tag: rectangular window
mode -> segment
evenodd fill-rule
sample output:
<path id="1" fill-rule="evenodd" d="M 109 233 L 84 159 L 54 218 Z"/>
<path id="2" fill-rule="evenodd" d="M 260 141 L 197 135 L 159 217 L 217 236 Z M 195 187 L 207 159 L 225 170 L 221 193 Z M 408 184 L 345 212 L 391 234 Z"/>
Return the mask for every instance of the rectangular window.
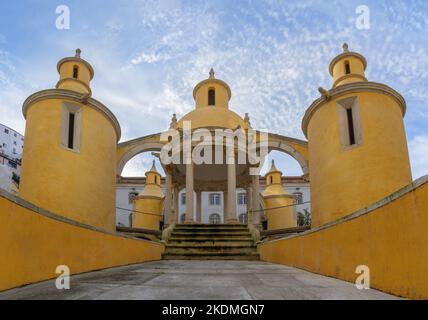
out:
<path id="1" fill-rule="evenodd" d="M 80 141 L 82 114 L 81 109 L 79 106 L 67 103 L 63 103 L 62 114 L 62 122 L 61 143 L 63 147 L 76 152 L 80 152 Z"/>
<path id="2" fill-rule="evenodd" d="M 74 113 L 70 113 L 69 116 L 68 136 L 68 148 L 73 149 L 74 149 L 74 139 L 75 119 L 75 115 Z"/>
<path id="3" fill-rule="evenodd" d="M 220 194 L 216 193 L 211 193 L 209 197 L 210 201 L 210 205 L 213 206 L 219 206 L 221 203 L 220 199 Z"/>
<path id="4" fill-rule="evenodd" d="M 239 194 L 238 195 L 238 205 L 246 205 L 247 203 L 246 194 L 242 193 L 241 193 Z"/>
<path id="5" fill-rule="evenodd" d="M 348 127 L 349 141 L 349 145 L 354 145 L 355 143 L 355 139 L 354 124 L 353 119 L 352 110 L 353 109 L 349 108 L 347 110 L 346 108 L 347 118 Z"/>
<path id="6" fill-rule="evenodd" d="M 340 143 L 345 150 L 355 147 L 359 146 L 361 144 L 362 138 L 360 123 L 359 112 L 359 108 L 358 101 L 357 97 L 349 97 L 351 98 L 346 98 L 337 102 L 337 109 L 339 117 L 339 137 Z"/>
<path id="7" fill-rule="evenodd" d="M 4 129 L 4 131 L 7 135 L 9 132 L 9 130 L 8 129 Z"/>
<path id="8" fill-rule="evenodd" d="M 303 196 L 301 192 L 297 192 L 293 193 L 296 199 L 297 204 L 302 204 L 303 202 Z"/>
<path id="9" fill-rule="evenodd" d="M 186 194 L 184 193 L 182 194 L 181 195 L 181 204 L 184 205 L 186 204 Z"/>

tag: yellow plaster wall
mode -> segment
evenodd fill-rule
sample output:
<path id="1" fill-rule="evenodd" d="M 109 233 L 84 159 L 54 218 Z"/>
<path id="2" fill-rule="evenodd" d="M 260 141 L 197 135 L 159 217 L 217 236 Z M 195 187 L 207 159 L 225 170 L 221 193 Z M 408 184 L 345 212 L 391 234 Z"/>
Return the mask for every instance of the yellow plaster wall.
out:
<path id="1" fill-rule="evenodd" d="M 268 221 L 268 230 L 273 230 L 289 228 L 297 226 L 297 222 L 295 214 L 295 207 L 292 206 L 295 201 L 293 197 L 289 195 L 285 195 L 281 196 L 270 196 L 264 198 L 265 207 L 264 205 L 266 217 Z M 284 208 L 272 209 L 270 208 L 276 208 L 278 207 L 282 207 Z M 283 207 L 290 205 L 290 207 Z"/>
<path id="2" fill-rule="evenodd" d="M 161 254 L 164 249 L 163 245 L 154 242 L 126 237 L 78 224 L 51 213 L 39 213 L 37 208 L 29 209 L 31 205 L 18 198 L 10 196 L 5 196 L 3 192 L 0 196 L 0 250 L 1 254 L 0 273 L 0 291 L 30 283 L 58 277 L 55 272 L 56 266 L 64 264 L 68 266 L 72 274 L 76 274 L 110 267 L 161 259 Z M 17 204 L 16 201 L 21 201 L 26 204 Z"/>
<path id="3" fill-rule="evenodd" d="M 115 218 L 116 142 L 116 133 L 112 124 L 103 114 L 91 107 L 82 105 L 82 120 L 80 152 L 69 151 L 61 145 L 61 115 L 62 99 L 50 99 L 37 102 L 28 108 L 26 126 L 19 195 L 26 200 L 49 211 L 56 212 L 77 221 L 91 225 L 111 230 L 115 229 Z M 70 104 L 79 105 L 75 101 Z"/>
<path id="4" fill-rule="evenodd" d="M 207 82 L 202 84 L 195 93 L 195 108 L 205 107 L 209 106 L 208 105 L 208 92 L 212 87 L 215 91 L 215 107 L 228 108 L 229 98 L 228 90 L 221 84 L 207 80 Z M 208 107 L 213 107 L 212 105 Z"/>
<path id="5" fill-rule="evenodd" d="M 310 173 L 312 225 L 317 226 L 339 218 L 375 202 L 405 186 L 411 182 L 411 175 L 407 144 L 404 128 L 402 111 L 398 104 L 390 96 L 371 92 L 363 92 L 344 95 L 321 106 L 314 113 L 308 125 L 309 165 Z M 337 109 L 336 100 L 356 96 L 359 100 L 359 109 L 362 139 L 361 145 L 345 151 L 340 144 L 339 121 L 339 115 Z"/>
<path id="6" fill-rule="evenodd" d="M 370 210 L 354 215 L 325 227 L 309 231 L 297 236 L 265 243 L 258 246 L 262 260 L 270 262 L 284 264 L 304 269 L 313 272 L 349 281 L 354 283 L 357 276 L 354 269 L 359 265 L 367 265 L 370 269 L 370 281 L 371 287 L 393 294 L 415 299 L 428 299 L 428 251 L 427 247 L 428 239 L 428 175 L 418 180 L 423 182 L 414 187 L 412 183 L 402 190 L 409 188 L 409 192 L 403 192 L 395 196 L 385 198 L 382 203 Z"/>
<path id="7" fill-rule="evenodd" d="M 340 60 L 334 65 L 333 70 L 333 87 L 335 87 L 349 83 L 364 81 L 365 75 L 364 65 L 362 61 L 358 58 L 352 56 L 348 56 Z M 349 61 L 351 73 L 346 75 L 345 68 L 345 61 Z"/>
<path id="8" fill-rule="evenodd" d="M 162 216 L 163 202 L 163 198 L 139 196 L 134 201 L 134 210 L 137 211 L 133 213 L 132 226 L 135 228 L 140 228 L 154 230 L 160 230 L 160 220 Z M 138 211 L 148 213 L 151 213 L 149 214 L 138 213 Z"/>

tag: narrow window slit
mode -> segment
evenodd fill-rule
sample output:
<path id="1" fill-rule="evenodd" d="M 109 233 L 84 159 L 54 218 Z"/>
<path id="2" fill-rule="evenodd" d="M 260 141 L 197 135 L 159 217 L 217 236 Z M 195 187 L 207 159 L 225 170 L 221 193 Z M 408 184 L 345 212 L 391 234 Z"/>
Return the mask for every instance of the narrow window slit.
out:
<path id="1" fill-rule="evenodd" d="M 208 94 L 208 105 L 210 106 L 214 106 L 215 104 L 215 90 L 213 89 L 209 89 Z"/>
<path id="2" fill-rule="evenodd" d="M 69 118 L 68 143 L 68 148 L 73 149 L 74 147 L 74 132 L 75 118 L 75 114 L 73 113 L 69 113 Z"/>
<path id="3" fill-rule="evenodd" d="M 349 145 L 354 145 L 355 143 L 355 139 L 354 124 L 352 110 L 352 108 L 348 108 L 347 110 L 346 108 L 347 119 L 348 127 L 349 141 Z"/>
<path id="4" fill-rule="evenodd" d="M 348 61 L 346 61 L 345 64 L 345 72 L 346 74 L 350 74 L 351 72 L 350 65 Z"/>

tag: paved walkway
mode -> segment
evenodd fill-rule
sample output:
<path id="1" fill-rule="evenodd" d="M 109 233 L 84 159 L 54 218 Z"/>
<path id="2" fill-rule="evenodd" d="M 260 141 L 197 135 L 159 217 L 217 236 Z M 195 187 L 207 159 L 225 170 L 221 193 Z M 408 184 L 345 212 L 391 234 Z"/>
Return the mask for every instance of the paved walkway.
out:
<path id="1" fill-rule="evenodd" d="M 115 268 L 73 276 L 70 282 L 71 290 L 57 290 L 55 286 L 55 280 L 51 280 L 0 293 L 0 299 L 184 299 L 188 300 L 209 299 L 396 299 L 396 297 L 374 290 L 358 290 L 353 284 L 303 271 L 295 268 L 258 261 L 171 261 L 150 262 L 141 264 Z"/>

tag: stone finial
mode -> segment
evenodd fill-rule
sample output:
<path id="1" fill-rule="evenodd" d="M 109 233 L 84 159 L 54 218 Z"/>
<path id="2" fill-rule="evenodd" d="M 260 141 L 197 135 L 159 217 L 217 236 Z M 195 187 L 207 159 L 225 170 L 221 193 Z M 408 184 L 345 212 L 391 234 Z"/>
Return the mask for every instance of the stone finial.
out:
<path id="1" fill-rule="evenodd" d="M 324 87 L 319 87 L 318 90 L 320 92 L 321 96 L 327 100 L 331 99 L 330 98 L 330 94 L 329 91 L 323 88 Z"/>
<path id="2" fill-rule="evenodd" d="M 77 48 L 75 52 L 75 56 L 76 58 L 80 58 L 81 53 L 81 49 Z"/>
<path id="3" fill-rule="evenodd" d="M 349 52 L 349 47 L 347 43 L 344 43 L 342 46 L 343 52 Z"/>
<path id="4" fill-rule="evenodd" d="M 215 77 L 215 73 L 213 68 L 211 68 L 209 74 L 209 79 L 214 79 Z"/>
<path id="5" fill-rule="evenodd" d="M 249 115 L 248 113 L 245 113 L 244 119 L 245 125 L 246 123 L 247 128 L 251 128 L 251 125 Z"/>
<path id="6" fill-rule="evenodd" d="M 171 129 L 177 129 L 177 121 L 176 114 L 174 113 L 171 119 L 170 128 Z"/>
<path id="7" fill-rule="evenodd" d="M 148 171 L 153 172 L 157 172 L 156 165 L 155 164 L 155 160 L 153 160 L 151 169 Z"/>
<path id="8" fill-rule="evenodd" d="M 274 160 L 272 158 L 270 172 L 278 171 L 278 169 L 276 168 Z"/>

